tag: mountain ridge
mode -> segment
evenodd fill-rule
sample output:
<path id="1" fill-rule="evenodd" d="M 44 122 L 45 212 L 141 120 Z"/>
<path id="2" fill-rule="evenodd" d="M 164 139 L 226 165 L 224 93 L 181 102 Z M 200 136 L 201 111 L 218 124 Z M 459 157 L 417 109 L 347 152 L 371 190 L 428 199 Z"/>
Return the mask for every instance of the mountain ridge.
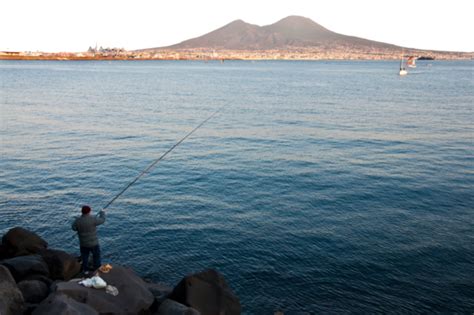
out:
<path id="1" fill-rule="evenodd" d="M 292 15 L 284 18 L 272 24 L 262 26 L 251 24 L 239 19 L 233 21 L 204 35 L 189 39 L 173 45 L 162 47 L 140 49 L 135 51 L 141 58 L 159 59 L 210 60 L 214 59 L 259 60 L 276 59 L 285 60 L 400 60 L 401 56 L 415 56 L 430 59 L 444 59 L 448 60 L 459 59 L 465 60 L 473 58 L 473 52 L 454 52 L 409 48 L 383 42 L 371 40 L 359 37 L 340 34 L 332 31 L 306 17 Z"/>
<path id="2" fill-rule="evenodd" d="M 192 38 L 173 45 L 161 47 L 143 49 L 142 51 L 164 49 L 190 49 L 243 50 L 259 50 L 288 49 L 300 47 L 320 47 L 333 48 L 337 46 L 363 48 L 402 48 L 395 45 L 337 33 L 326 28 L 308 18 L 300 16 L 293 15 L 284 18 L 272 24 L 261 26 L 248 23 L 240 19 L 235 20 L 217 29 L 198 37 Z"/>

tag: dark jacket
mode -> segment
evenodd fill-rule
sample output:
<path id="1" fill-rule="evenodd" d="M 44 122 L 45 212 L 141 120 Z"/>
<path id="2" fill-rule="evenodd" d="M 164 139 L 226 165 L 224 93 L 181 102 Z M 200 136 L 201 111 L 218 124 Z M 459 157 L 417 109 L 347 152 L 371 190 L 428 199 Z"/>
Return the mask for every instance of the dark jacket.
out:
<path id="1" fill-rule="evenodd" d="M 100 211 L 98 216 L 94 216 L 89 214 L 84 214 L 80 217 L 76 218 L 72 225 L 72 229 L 78 232 L 79 239 L 81 247 L 93 247 L 98 245 L 98 240 L 96 232 L 96 226 L 101 224 L 105 222 L 105 211 Z"/>

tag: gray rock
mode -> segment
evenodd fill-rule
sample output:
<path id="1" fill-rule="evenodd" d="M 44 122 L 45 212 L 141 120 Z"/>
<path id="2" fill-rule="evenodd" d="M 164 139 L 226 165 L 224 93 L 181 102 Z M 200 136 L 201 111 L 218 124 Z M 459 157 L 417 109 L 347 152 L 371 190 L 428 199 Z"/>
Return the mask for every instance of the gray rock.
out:
<path id="1" fill-rule="evenodd" d="M 39 280 L 25 280 L 21 281 L 17 284 L 26 302 L 36 304 L 34 303 L 39 303 L 43 300 L 48 296 L 49 290 L 48 286 L 43 282 Z"/>
<path id="2" fill-rule="evenodd" d="M 39 253 L 48 266 L 50 274 L 50 278 L 54 280 L 69 280 L 75 276 L 80 272 L 81 268 L 80 264 L 75 257 L 63 251 L 59 250 L 50 249 L 46 249 L 39 252 Z"/>
<path id="3" fill-rule="evenodd" d="M 98 315 L 99 313 L 89 306 L 85 304 L 77 302 L 77 301 L 63 294 L 53 293 L 48 296 L 32 313 L 32 315 Z"/>
<path id="4" fill-rule="evenodd" d="M 28 256 L 20 256 L 1 261 L 0 263 L 8 268 L 15 279 L 18 282 L 28 276 L 35 274 L 49 276 L 49 271 L 48 267 L 40 255 L 30 255 Z"/>
<path id="5" fill-rule="evenodd" d="M 0 315 L 9 315 L 22 314 L 25 309 L 26 309 L 23 297 L 21 292 L 18 288 L 9 270 L 4 266 L 0 265 Z"/>
<path id="6" fill-rule="evenodd" d="M 165 284 L 161 283 L 146 283 L 146 286 L 151 293 L 152 293 L 155 298 L 156 302 L 158 305 L 162 303 L 168 296 L 172 292 L 173 288 Z"/>
<path id="7" fill-rule="evenodd" d="M 48 243 L 35 233 L 20 227 L 16 227 L 9 230 L 2 238 L 2 243 L 5 247 L 8 252 L 10 256 L 19 256 L 23 255 L 34 254 L 38 252 L 39 250 L 47 248 Z"/>
<path id="8" fill-rule="evenodd" d="M 223 276 L 217 271 L 211 269 L 193 275 L 187 276 L 181 280 L 179 284 L 174 289 L 169 298 L 181 303 L 189 306 L 199 311 L 204 315 L 224 314 L 228 315 L 241 314 L 241 308 L 240 301 L 227 284 Z"/>
<path id="9" fill-rule="evenodd" d="M 199 315 L 202 314 L 198 311 L 194 309 L 170 299 L 165 299 L 161 304 L 156 315 Z"/>
<path id="10" fill-rule="evenodd" d="M 99 273 L 100 277 L 109 285 L 115 286 L 118 290 L 119 294 L 115 296 L 106 293 L 104 289 L 87 288 L 80 285 L 76 282 L 59 282 L 54 285 L 57 293 L 63 294 L 72 298 L 78 302 L 86 304 L 100 313 L 115 314 L 137 314 L 148 311 L 154 302 L 154 298 L 152 294 L 146 287 L 146 283 L 131 270 L 120 266 L 114 265 L 112 270 L 105 274 Z"/>

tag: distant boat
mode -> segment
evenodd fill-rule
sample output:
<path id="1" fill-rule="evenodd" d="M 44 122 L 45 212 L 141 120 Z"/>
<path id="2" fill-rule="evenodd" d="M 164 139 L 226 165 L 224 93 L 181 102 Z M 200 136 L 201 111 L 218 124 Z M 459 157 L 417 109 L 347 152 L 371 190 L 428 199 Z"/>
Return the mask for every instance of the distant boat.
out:
<path id="1" fill-rule="evenodd" d="M 416 58 L 414 56 L 410 56 L 407 61 L 407 64 L 409 68 L 416 68 L 416 64 L 415 62 Z"/>
<path id="2" fill-rule="evenodd" d="M 408 73 L 403 64 L 403 55 L 402 55 L 400 63 L 400 67 L 399 74 L 401 76 L 407 75 Z"/>

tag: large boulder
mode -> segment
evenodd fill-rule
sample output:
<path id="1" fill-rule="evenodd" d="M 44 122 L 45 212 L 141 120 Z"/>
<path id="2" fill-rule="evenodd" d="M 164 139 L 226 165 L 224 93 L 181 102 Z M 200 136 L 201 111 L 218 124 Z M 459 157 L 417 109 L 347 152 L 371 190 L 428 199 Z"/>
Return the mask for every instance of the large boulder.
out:
<path id="1" fill-rule="evenodd" d="M 27 280 L 37 280 L 41 281 L 46 284 L 46 285 L 48 288 L 52 285 L 54 281 L 48 277 L 44 275 L 38 274 L 32 274 L 22 278 L 21 282 L 22 281 Z"/>
<path id="2" fill-rule="evenodd" d="M 41 249 L 46 249 L 48 245 L 47 242 L 35 233 L 20 227 L 16 227 L 9 230 L 2 238 L 2 243 L 6 248 L 10 256 L 18 256 L 38 253 Z"/>
<path id="3" fill-rule="evenodd" d="M 0 263 L 8 268 L 15 279 L 18 282 L 27 277 L 34 274 L 40 275 L 49 276 L 49 270 L 47 265 L 44 261 L 41 256 L 37 255 L 31 255 L 27 256 L 20 256 L 1 261 Z"/>
<path id="4" fill-rule="evenodd" d="M 42 281 L 38 280 L 23 280 L 25 281 L 20 281 L 17 285 L 22 294 L 24 298 L 25 302 L 35 304 L 39 303 L 43 300 L 48 296 L 49 290 L 48 286 Z"/>
<path id="5" fill-rule="evenodd" d="M 25 305 L 23 297 L 21 292 L 18 288 L 15 281 L 12 276 L 9 270 L 4 266 L 0 265 L 0 315 L 9 315 L 22 314 L 25 309 Z"/>
<path id="6" fill-rule="evenodd" d="M 239 299 L 232 291 L 221 274 L 214 270 L 210 269 L 202 272 L 184 277 L 174 289 L 169 298 L 198 310 L 203 315 L 210 315 L 221 314 L 232 315 L 241 313 L 241 307 Z"/>
<path id="7" fill-rule="evenodd" d="M 48 266 L 50 274 L 50 278 L 54 280 L 70 280 L 80 272 L 81 268 L 80 264 L 75 257 L 61 250 L 46 249 L 39 252 L 39 253 Z"/>
<path id="8" fill-rule="evenodd" d="M 86 304 L 100 313 L 115 314 L 137 314 L 148 311 L 154 302 L 154 298 L 152 294 L 146 287 L 146 283 L 131 270 L 120 266 L 113 266 L 112 270 L 105 274 L 99 272 L 100 277 L 109 285 L 116 287 L 119 293 L 115 296 L 109 294 L 103 289 L 88 288 L 81 285 L 74 281 L 66 282 L 60 282 L 55 285 L 55 289 L 56 293 L 67 295 L 78 302 Z"/>
<path id="9" fill-rule="evenodd" d="M 32 315 L 98 315 L 99 313 L 89 306 L 85 304 L 78 302 L 72 298 L 62 294 L 55 293 L 48 296 L 32 313 Z"/>
<path id="10" fill-rule="evenodd" d="M 157 312 L 156 311 L 156 315 L 199 315 L 202 314 L 198 311 L 194 309 L 179 303 L 175 301 L 170 299 L 166 299 L 161 304 Z"/>

